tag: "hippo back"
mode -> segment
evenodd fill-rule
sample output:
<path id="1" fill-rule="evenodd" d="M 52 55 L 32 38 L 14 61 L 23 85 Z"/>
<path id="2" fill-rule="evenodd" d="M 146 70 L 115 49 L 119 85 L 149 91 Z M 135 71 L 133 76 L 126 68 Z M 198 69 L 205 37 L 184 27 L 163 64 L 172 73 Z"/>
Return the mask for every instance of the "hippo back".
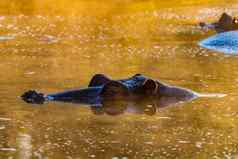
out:
<path id="1" fill-rule="evenodd" d="M 213 50 L 220 52 L 221 52 L 229 54 L 238 54 L 238 31 L 230 31 L 228 32 L 220 33 L 212 36 L 206 39 L 199 42 L 198 44 L 202 47 Z"/>

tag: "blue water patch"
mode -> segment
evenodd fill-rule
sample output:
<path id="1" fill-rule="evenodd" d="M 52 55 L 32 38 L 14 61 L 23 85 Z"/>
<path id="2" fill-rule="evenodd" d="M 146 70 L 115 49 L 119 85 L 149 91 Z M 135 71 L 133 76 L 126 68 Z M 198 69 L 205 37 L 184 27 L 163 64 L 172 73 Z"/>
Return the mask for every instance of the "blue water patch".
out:
<path id="1" fill-rule="evenodd" d="M 238 31 L 230 31 L 228 32 L 220 33 L 212 36 L 206 39 L 199 42 L 198 45 L 205 48 L 221 52 L 228 54 L 238 54 Z"/>

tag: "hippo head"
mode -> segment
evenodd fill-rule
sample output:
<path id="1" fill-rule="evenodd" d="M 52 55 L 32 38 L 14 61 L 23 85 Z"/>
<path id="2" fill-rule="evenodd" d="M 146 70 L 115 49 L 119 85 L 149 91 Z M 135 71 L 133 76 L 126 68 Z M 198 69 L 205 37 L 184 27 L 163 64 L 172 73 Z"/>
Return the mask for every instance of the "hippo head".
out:
<path id="1" fill-rule="evenodd" d="M 165 101 L 169 103 L 173 100 L 175 104 L 177 102 L 187 101 L 191 100 L 197 97 L 197 94 L 194 92 L 190 90 L 178 87 L 168 85 L 161 82 L 157 80 L 149 79 L 147 80 L 146 80 L 140 89 L 146 96 L 152 97 L 158 101 L 161 102 L 161 100 Z"/>
<path id="2" fill-rule="evenodd" d="M 199 24 L 201 28 L 208 29 L 215 29 L 218 33 L 223 32 L 234 30 L 238 29 L 238 20 L 237 18 L 233 18 L 233 17 L 224 12 L 221 16 L 219 20 L 218 21 L 218 22 L 207 24 L 203 22 L 200 22 Z"/>
<path id="3" fill-rule="evenodd" d="M 185 101 L 190 100 L 196 97 L 196 93 L 190 90 L 178 87 L 168 85 L 161 82 L 157 80 L 154 80 L 149 78 L 144 81 L 144 82 L 137 86 L 137 88 L 132 90 L 133 89 L 128 88 L 123 82 L 111 80 L 111 81 L 104 85 L 100 94 L 101 98 L 102 96 L 104 100 L 108 101 L 113 100 L 113 101 L 118 100 L 131 99 L 135 100 L 139 100 L 143 98 L 152 98 L 158 100 L 165 97 L 168 98 L 173 98 L 178 100 Z"/>
<path id="4" fill-rule="evenodd" d="M 28 103 L 39 104 L 43 104 L 45 100 L 44 95 L 45 94 L 39 93 L 33 90 L 30 90 L 26 92 L 22 95 L 21 96 L 21 97 L 24 101 Z"/>
<path id="5" fill-rule="evenodd" d="M 152 108 L 157 107 L 163 107 L 175 104 L 182 102 L 189 101 L 199 96 L 196 93 L 190 90 L 165 84 L 159 81 L 148 78 L 143 83 L 133 90 L 127 87 L 126 85 L 119 81 L 112 81 L 106 84 L 103 88 L 100 94 L 102 98 L 103 112 L 112 115 L 120 114 L 126 110 L 127 106 L 133 103 L 138 107 L 143 108 L 148 105 Z M 145 114 L 149 110 L 155 110 L 146 108 Z M 151 111 L 154 112 L 156 111 Z"/>
<path id="6" fill-rule="evenodd" d="M 122 82 L 118 81 L 111 80 L 111 81 L 104 85 L 101 91 L 100 95 L 103 99 L 104 100 L 117 100 L 124 99 L 129 96 L 130 93 L 129 90 L 126 85 L 125 86 Z"/>

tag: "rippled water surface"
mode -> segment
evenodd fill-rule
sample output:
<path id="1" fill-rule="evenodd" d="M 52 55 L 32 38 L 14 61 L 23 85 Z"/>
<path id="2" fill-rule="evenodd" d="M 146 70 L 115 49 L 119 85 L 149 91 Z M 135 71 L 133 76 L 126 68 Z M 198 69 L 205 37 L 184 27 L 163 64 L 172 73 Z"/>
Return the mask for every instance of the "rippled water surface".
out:
<path id="1" fill-rule="evenodd" d="M 197 26 L 198 21 L 215 21 L 224 10 L 233 15 L 238 15 L 238 1 L 214 0 L 189 0 L 155 1 L 151 0 L 145 1 L 140 0 L 82 1 L 46 0 L 41 2 L 32 0 L 12 1 L 0 0 L 0 87 L 0 158 L 7 159 L 85 159 L 89 158 L 106 159 L 166 159 L 170 158 L 187 159 L 208 159 L 238 158 L 238 57 L 207 50 L 199 47 L 196 42 L 216 33 L 201 31 Z M 18 98 L 27 89 L 35 89 L 45 93 L 86 86 L 92 76 L 97 73 L 104 73 L 115 79 L 127 77 L 137 73 L 141 73 L 167 83 L 188 88 L 203 93 L 224 93 L 228 95 L 223 98 L 201 98 L 191 102 L 183 103 L 160 109 L 155 113 L 134 113 L 126 112 L 117 116 L 108 114 L 96 115 L 89 106 L 63 103 L 47 103 L 41 106 L 26 104 Z"/>

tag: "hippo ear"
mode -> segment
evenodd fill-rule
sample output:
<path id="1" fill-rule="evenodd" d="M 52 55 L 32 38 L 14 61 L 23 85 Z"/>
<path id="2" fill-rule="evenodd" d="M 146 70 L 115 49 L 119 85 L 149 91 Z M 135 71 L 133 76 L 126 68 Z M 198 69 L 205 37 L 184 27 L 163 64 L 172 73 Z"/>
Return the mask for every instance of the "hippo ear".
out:
<path id="1" fill-rule="evenodd" d="M 225 25 L 226 23 L 230 24 L 228 23 L 232 23 L 233 20 L 231 16 L 224 12 L 221 16 L 218 22 L 220 24 Z"/>
<path id="2" fill-rule="evenodd" d="M 234 17 L 236 18 L 233 18 L 233 24 L 238 24 L 238 18 Z"/>
<path id="3" fill-rule="evenodd" d="M 138 73 L 132 76 L 133 77 L 142 76 L 142 74 Z"/>
<path id="4" fill-rule="evenodd" d="M 117 98 L 120 98 L 125 97 L 129 95 L 129 91 L 127 87 L 122 83 L 118 81 L 115 81 L 111 80 L 111 81 L 104 85 L 104 86 L 100 95 L 104 98 L 110 99 L 115 98 L 113 99 Z"/>
<path id="5" fill-rule="evenodd" d="M 143 89 L 146 94 L 152 95 L 153 93 L 153 95 L 157 93 L 158 89 L 158 84 L 156 83 L 157 82 L 151 79 L 149 79 L 145 81 L 143 85 Z"/>
<path id="6" fill-rule="evenodd" d="M 103 85 L 111 81 L 111 79 L 102 74 L 97 74 L 93 76 L 88 86 L 88 87 L 99 86 Z"/>

